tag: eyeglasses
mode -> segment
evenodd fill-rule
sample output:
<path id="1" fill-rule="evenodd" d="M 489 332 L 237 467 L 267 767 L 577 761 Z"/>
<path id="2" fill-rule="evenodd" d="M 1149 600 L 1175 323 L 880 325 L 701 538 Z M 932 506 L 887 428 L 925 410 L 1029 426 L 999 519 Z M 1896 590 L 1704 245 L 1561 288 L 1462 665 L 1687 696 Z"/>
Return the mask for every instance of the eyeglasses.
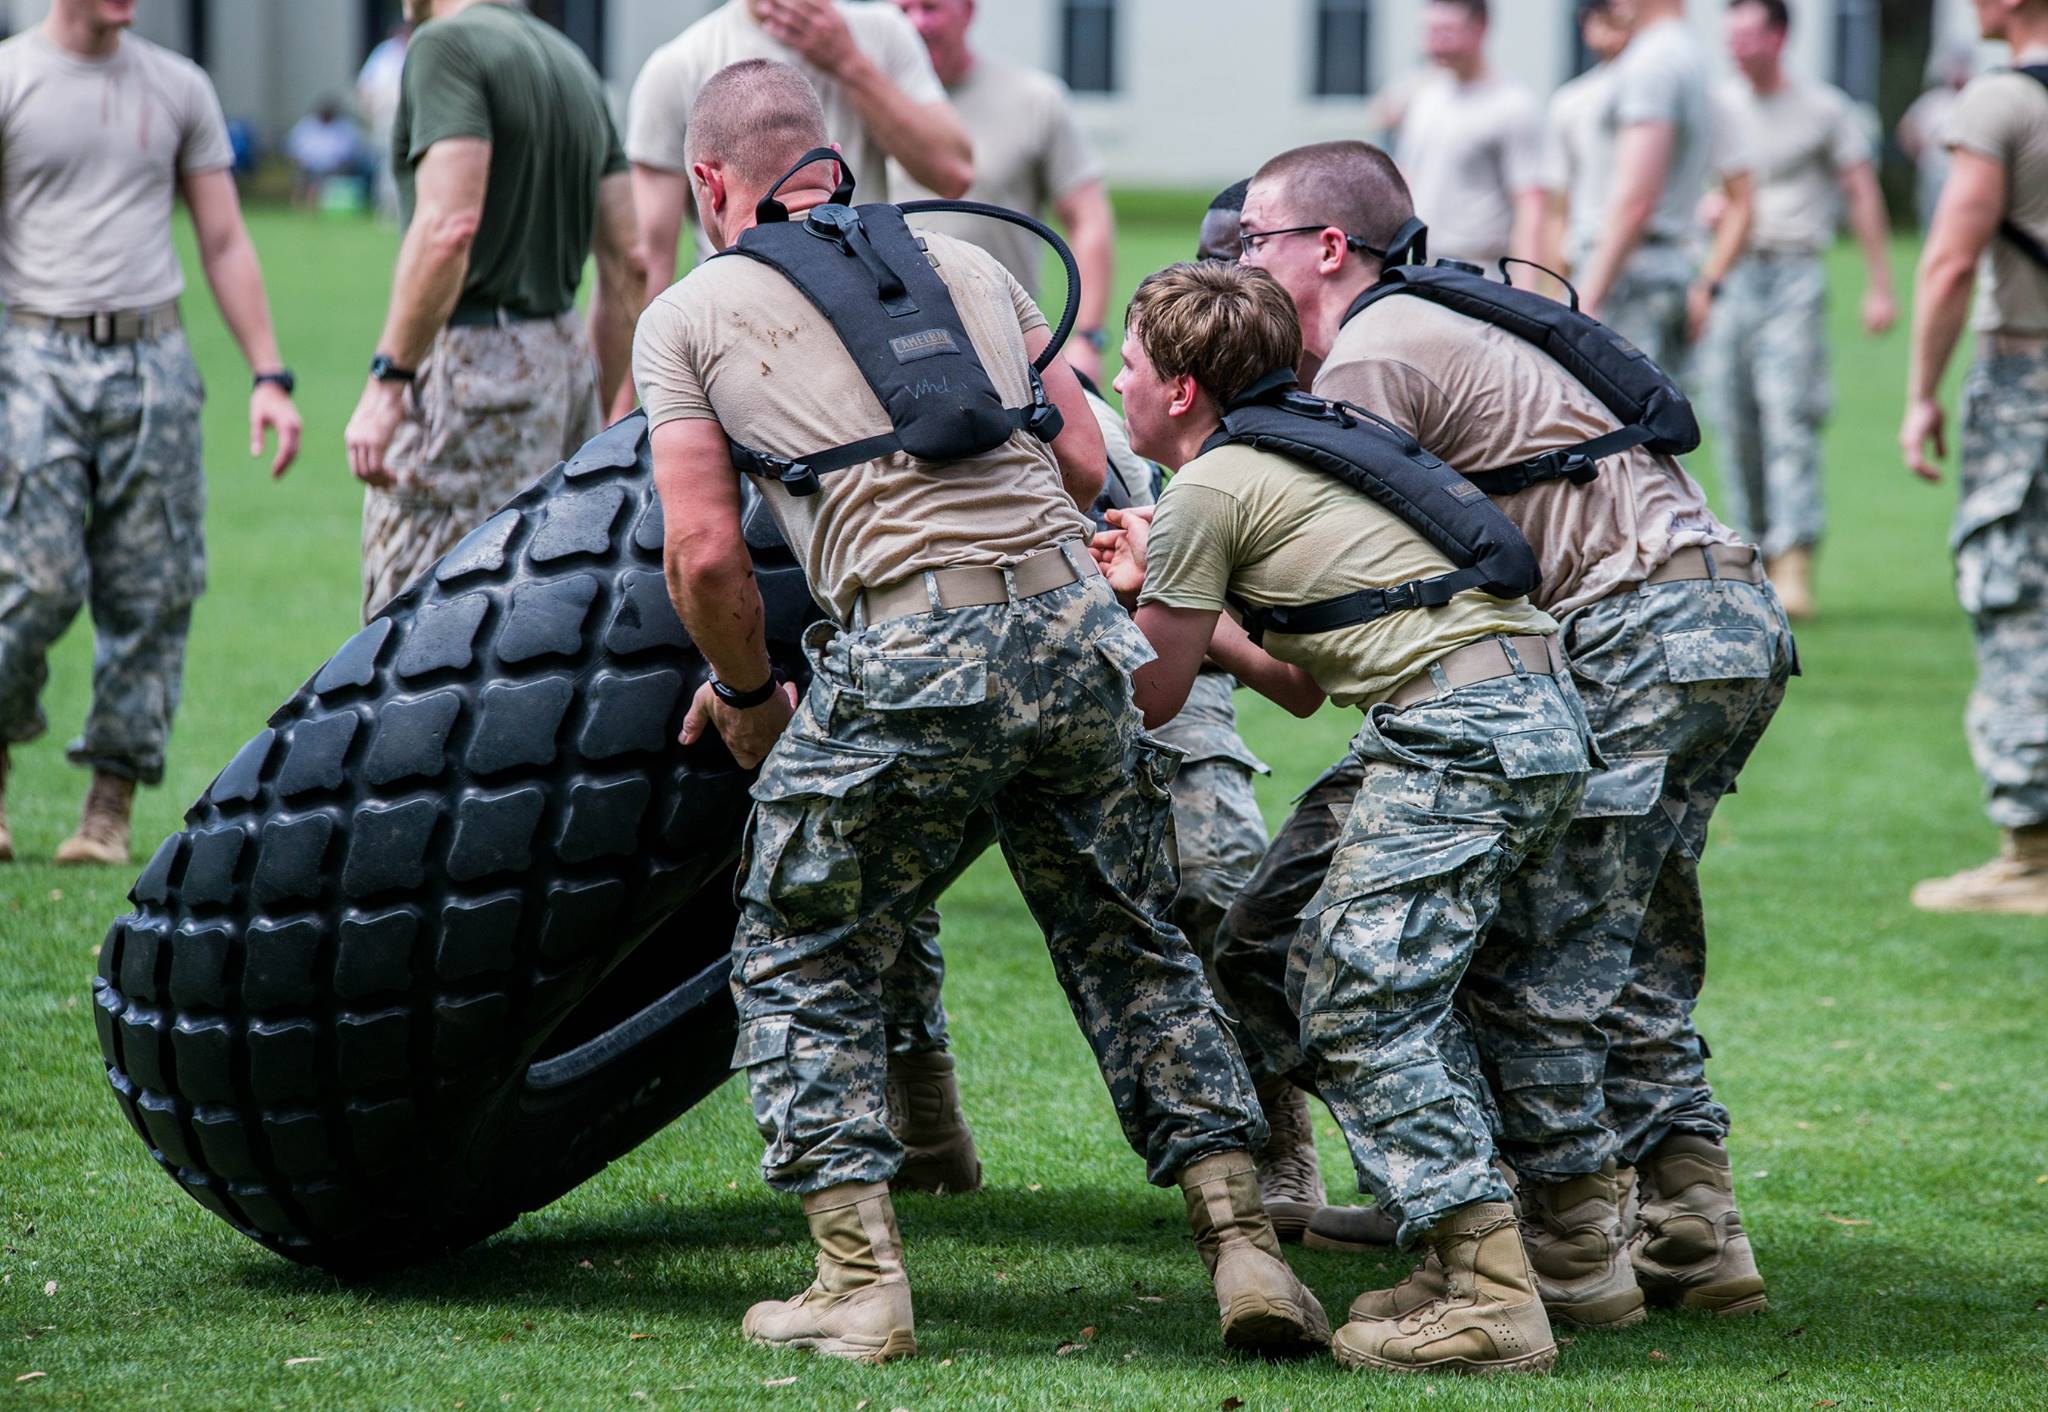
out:
<path id="1" fill-rule="evenodd" d="M 1259 252 L 1262 247 L 1258 242 L 1290 235 L 1308 233 L 1317 233 L 1334 228 L 1327 224 L 1321 224 L 1262 231 L 1241 232 L 1239 238 L 1240 248 L 1243 256 L 1248 257 Z M 1344 236 L 1347 248 L 1368 254 L 1384 262 L 1388 256 L 1385 251 L 1371 245 L 1362 239 L 1348 234 Z"/>

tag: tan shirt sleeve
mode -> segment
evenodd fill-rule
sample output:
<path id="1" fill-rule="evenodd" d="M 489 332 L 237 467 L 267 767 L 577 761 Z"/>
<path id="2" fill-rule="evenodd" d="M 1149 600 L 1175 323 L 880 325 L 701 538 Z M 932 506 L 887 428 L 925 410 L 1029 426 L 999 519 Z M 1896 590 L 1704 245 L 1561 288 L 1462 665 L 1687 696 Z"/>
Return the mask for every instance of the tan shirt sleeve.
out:
<path id="1" fill-rule="evenodd" d="M 2040 87 L 2032 79 L 2016 75 L 2014 83 L 1981 81 L 1965 89 L 1957 100 L 1947 126 L 1948 146 L 1973 151 L 2010 168 L 2025 127 L 2026 111 L 2022 102 L 2028 95 L 2018 84 Z"/>
<path id="2" fill-rule="evenodd" d="M 626 152 L 631 162 L 674 172 L 688 171 L 686 139 L 688 114 L 699 84 L 689 57 L 671 45 L 651 55 L 633 86 L 629 100 Z"/>
<path id="3" fill-rule="evenodd" d="M 1033 298 L 1006 268 L 996 262 L 990 261 L 1001 273 L 1015 309 L 1021 331 L 1027 336 L 1037 330 L 1050 327 L 1050 323 Z"/>
<path id="4" fill-rule="evenodd" d="M 179 105 L 180 139 L 178 153 L 178 170 L 181 175 L 232 168 L 235 159 L 224 116 L 216 91 L 204 71 L 195 66 L 180 68 L 184 80 Z"/>
<path id="5" fill-rule="evenodd" d="M 1874 142 L 1866 117 L 1853 100 L 1839 94 L 1834 101 L 1834 113 L 1829 135 L 1831 164 L 1838 175 L 1874 158 Z"/>
<path id="6" fill-rule="evenodd" d="M 633 360 L 634 379 L 652 430 L 673 421 L 695 419 L 717 420 L 705 388 L 690 317 L 670 292 L 655 301 L 643 314 L 636 332 Z"/>
<path id="7" fill-rule="evenodd" d="M 1148 541 L 1147 577 L 1140 596 L 1140 606 L 1151 604 L 1202 611 L 1224 611 L 1233 571 L 1243 551 L 1247 519 L 1244 504 L 1226 491 L 1184 479 L 1171 481 L 1159 498 Z"/>
<path id="8" fill-rule="evenodd" d="M 1426 447 L 1445 445 L 1444 411 L 1449 399 L 1435 381 L 1411 364 L 1388 358 L 1375 358 L 1348 361 L 1323 367 L 1314 384 L 1314 395 L 1328 399 L 1350 402 L 1384 418 L 1416 437 Z"/>

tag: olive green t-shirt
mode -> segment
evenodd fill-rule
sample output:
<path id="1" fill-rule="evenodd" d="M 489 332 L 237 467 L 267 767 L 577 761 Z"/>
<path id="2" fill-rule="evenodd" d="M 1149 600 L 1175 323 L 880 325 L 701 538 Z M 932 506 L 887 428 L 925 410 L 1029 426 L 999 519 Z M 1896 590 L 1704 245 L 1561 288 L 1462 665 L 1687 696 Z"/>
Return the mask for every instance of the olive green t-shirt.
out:
<path id="1" fill-rule="evenodd" d="M 530 14 L 501 3 L 483 3 L 421 27 L 408 45 L 393 136 L 393 160 L 403 224 L 410 224 L 415 204 L 415 165 L 437 141 L 476 137 L 492 144 L 487 192 L 462 294 L 463 302 L 494 305 L 531 317 L 557 314 L 571 308 L 593 242 L 601 178 L 628 168 L 601 81 L 584 56 L 568 39 Z"/>
<path id="2" fill-rule="evenodd" d="M 1370 587 L 1386 587 L 1452 572 L 1454 565 L 1407 524 L 1343 482 L 1273 453 L 1233 444 L 1206 453 L 1180 469 L 1160 496 L 1149 537 L 1147 575 L 1140 602 L 1198 610 L 1225 610 L 1232 597 L 1262 607 L 1308 604 Z M 1525 599 L 1504 600 L 1467 590 L 1439 608 L 1398 611 L 1373 622 L 1326 633 L 1293 636 L 1269 631 L 1263 645 L 1275 658 L 1299 666 L 1340 706 L 1370 705 L 1442 655 L 1492 635 L 1551 634 L 1557 624 Z"/>

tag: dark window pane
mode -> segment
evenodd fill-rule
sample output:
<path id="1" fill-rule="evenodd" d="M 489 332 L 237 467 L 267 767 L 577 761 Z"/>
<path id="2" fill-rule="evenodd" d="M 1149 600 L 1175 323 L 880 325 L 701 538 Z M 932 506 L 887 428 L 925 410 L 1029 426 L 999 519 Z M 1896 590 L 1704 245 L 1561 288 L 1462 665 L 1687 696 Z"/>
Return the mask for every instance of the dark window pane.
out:
<path id="1" fill-rule="evenodd" d="M 1370 91 L 1371 0 L 1318 0 L 1317 13 L 1314 94 L 1330 98 L 1364 96 Z"/>
<path id="2" fill-rule="evenodd" d="M 1065 0 L 1062 9 L 1062 39 L 1061 60 L 1062 76 L 1070 88 L 1078 93 L 1113 93 L 1117 88 L 1116 43 L 1117 18 L 1115 0 Z"/>
<path id="3" fill-rule="evenodd" d="M 600 73 L 604 73 L 604 17 L 607 6 L 604 0 L 529 0 L 528 8 L 537 16 L 561 30 L 582 49 Z"/>

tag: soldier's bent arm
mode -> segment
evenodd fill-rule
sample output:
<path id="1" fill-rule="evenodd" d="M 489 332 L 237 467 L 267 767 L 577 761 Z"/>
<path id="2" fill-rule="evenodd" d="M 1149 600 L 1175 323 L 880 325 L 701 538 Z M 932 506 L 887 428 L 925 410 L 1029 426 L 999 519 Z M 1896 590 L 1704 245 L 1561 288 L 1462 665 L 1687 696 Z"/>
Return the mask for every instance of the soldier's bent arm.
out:
<path id="1" fill-rule="evenodd" d="M 1055 358 L 1041 376 L 1048 400 L 1061 411 L 1065 425 L 1051 445 L 1067 491 L 1084 513 L 1101 494 L 1107 471 L 1107 453 L 1101 432 L 1078 379 L 1063 358 Z M 1035 361 L 1050 341 L 1050 330 L 1041 327 L 1025 335 L 1028 353 Z"/>
<path id="2" fill-rule="evenodd" d="M 1103 181 L 1087 182 L 1055 200 L 1054 210 L 1065 229 L 1081 275 L 1081 296 L 1076 327 L 1081 330 L 1101 330 L 1105 324 L 1113 278 L 1115 227 L 1113 210 Z"/>
<path id="3" fill-rule="evenodd" d="M 638 315 L 647 302 L 646 275 L 634 211 L 633 180 L 627 173 L 616 173 L 601 180 L 593 247 L 597 278 L 590 309 L 590 329 L 600 373 L 600 405 L 610 409 L 630 375 L 633 338 Z"/>
<path id="4" fill-rule="evenodd" d="M 1310 673 L 1295 665 L 1279 661 L 1252 642 L 1247 632 L 1234 618 L 1219 614 L 1208 652 L 1208 661 L 1299 718 L 1312 717 L 1327 700 L 1327 695 Z"/>
<path id="5" fill-rule="evenodd" d="M 767 680 L 772 669 L 765 645 L 764 610 L 742 529 L 740 476 L 732 466 L 726 435 L 717 421 L 688 417 L 658 426 L 651 436 L 654 477 L 664 516 L 664 570 L 671 599 L 682 621 L 720 681 L 744 690 Z"/>
<path id="6" fill-rule="evenodd" d="M 691 198 L 688 175 L 683 172 L 636 162 L 632 166 L 633 201 L 648 301 L 664 291 L 675 282 L 678 244 L 690 209 Z"/>
<path id="7" fill-rule="evenodd" d="M 875 63 L 855 47 L 837 77 L 844 86 L 868 132 L 885 152 L 899 161 L 916 181 L 944 198 L 964 197 L 973 179 L 972 140 L 949 104 L 943 101 L 920 103 L 909 98 Z"/>
<path id="8" fill-rule="evenodd" d="M 201 264 L 223 317 L 255 375 L 276 374 L 284 370 L 257 255 L 242 218 L 232 171 L 223 168 L 182 174 L 179 188 L 193 220 Z M 276 431 L 277 451 L 272 463 L 273 479 L 282 476 L 297 456 L 301 435 L 301 419 L 289 395 L 275 382 L 256 383 L 250 399 L 251 456 L 261 454 L 266 433 Z"/>
<path id="9" fill-rule="evenodd" d="M 492 144 L 477 138 L 451 138 L 433 143 L 416 165 L 416 210 L 401 245 L 387 320 L 376 350 L 403 367 L 417 368 L 452 313 L 460 297 L 484 207 Z"/>
<path id="10" fill-rule="evenodd" d="M 1919 263 L 1913 316 L 1906 413 L 1899 438 L 1907 466 L 1924 479 L 1939 480 L 1939 465 L 1925 456 L 1928 442 L 1933 441 L 1936 459 L 1945 454 L 1939 393 L 1942 378 L 1966 322 L 1979 259 L 1997 233 L 2007 207 L 2008 179 L 2004 165 L 1968 148 L 1953 148 L 1950 168 Z"/>
<path id="11" fill-rule="evenodd" d="M 1843 170 L 1840 177 L 1849 224 L 1858 241 L 1866 269 L 1864 321 L 1867 332 L 1880 333 L 1890 326 L 1895 313 L 1889 250 L 1890 224 L 1873 162 L 1856 162 Z"/>
<path id="12" fill-rule="evenodd" d="M 1676 141 L 1676 128 L 1670 121 L 1642 121 L 1626 125 L 1617 144 L 1615 188 L 1600 241 L 1589 261 L 1582 292 L 1586 310 L 1594 316 L 1639 243 L 1659 204 L 1672 162 Z"/>
<path id="13" fill-rule="evenodd" d="M 1209 652 L 1220 614 L 1213 610 L 1171 607 L 1153 602 L 1139 607 L 1133 616 L 1158 657 L 1139 669 L 1134 677 L 1133 696 L 1148 729 L 1154 729 L 1173 719 L 1180 711 Z"/>

